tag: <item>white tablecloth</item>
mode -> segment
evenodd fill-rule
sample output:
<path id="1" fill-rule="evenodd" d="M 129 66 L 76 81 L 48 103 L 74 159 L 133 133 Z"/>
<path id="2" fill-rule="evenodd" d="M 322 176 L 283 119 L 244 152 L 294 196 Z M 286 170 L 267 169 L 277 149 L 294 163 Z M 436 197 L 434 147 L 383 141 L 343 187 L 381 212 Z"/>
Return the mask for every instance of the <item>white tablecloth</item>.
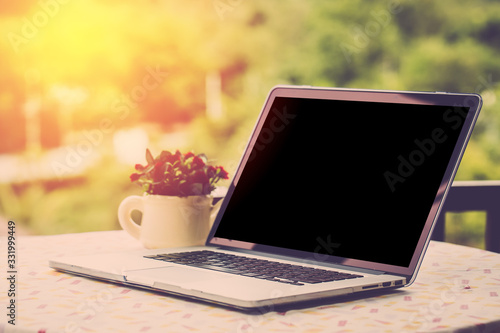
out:
<path id="1" fill-rule="evenodd" d="M 409 287 L 387 295 L 372 295 L 364 299 L 343 298 L 337 303 L 280 312 L 270 312 L 262 314 L 247 314 L 219 307 L 119 285 L 115 285 L 54 271 L 48 267 L 48 259 L 65 255 L 88 254 L 120 251 L 142 248 L 140 244 L 123 231 L 109 231 L 49 236 L 19 236 L 17 242 L 16 326 L 35 329 L 45 328 L 48 332 L 283 332 L 447 332 L 461 329 L 465 332 L 500 332 L 500 254 L 445 243 L 431 242 L 422 267 L 415 283 Z M 7 294 L 8 286 L 4 277 L 0 292 L 0 301 L 3 311 L 7 314 L 6 306 L 10 299 Z M 6 239 L 2 236 L 1 249 L 6 250 Z M 7 261 L 6 253 L 1 260 Z M 5 316 L 1 323 L 10 319 Z"/>

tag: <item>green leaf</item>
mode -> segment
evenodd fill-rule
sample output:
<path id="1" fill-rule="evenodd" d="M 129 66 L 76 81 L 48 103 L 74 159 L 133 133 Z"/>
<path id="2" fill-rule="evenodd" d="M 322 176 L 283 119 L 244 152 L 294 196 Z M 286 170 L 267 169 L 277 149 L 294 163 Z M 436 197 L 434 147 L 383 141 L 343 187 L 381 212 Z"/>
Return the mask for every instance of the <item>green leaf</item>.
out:
<path id="1" fill-rule="evenodd" d="M 149 165 L 154 165 L 155 161 L 155 160 L 149 149 L 146 149 L 146 160 Z"/>
<path id="2" fill-rule="evenodd" d="M 208 164 L 208 160 L 207 156 L 203 153 L 201 154 L 199 154 L 198 157 L 206 164 Z"/>
<path id="3" fill-rule="evenodd" d="M 152 185 L 149 183 L 144 183 L 143 186 L 143 191 L 147 193 L 151 194 L 152 189 Z"/>
<path id="4" fill-rule="evenodd" d="M 162 151 L 159 157 L 159 158 L 161 161 L 165 161 L 167 158 L 168 157 L 172 155 L 169 151 Z"/>

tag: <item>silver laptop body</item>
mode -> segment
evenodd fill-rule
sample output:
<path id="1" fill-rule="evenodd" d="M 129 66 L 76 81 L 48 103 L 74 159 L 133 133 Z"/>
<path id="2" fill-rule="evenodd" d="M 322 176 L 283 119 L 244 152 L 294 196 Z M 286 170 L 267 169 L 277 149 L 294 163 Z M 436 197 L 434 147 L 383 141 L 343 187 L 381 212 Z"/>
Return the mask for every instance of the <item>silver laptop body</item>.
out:
<path id="1" fill-rule="evenodd" d="M 207 240 L 205 246 L 58 258 L 50 261 L 50 267 L 67 272 L 243 309 L 273 309 L 279 305 L 292 305 L 306 301 L 323 301 L 334 296 L 377 290 L 384 292 L 409 285 L 414 281 L 428 244 L 433 227 L 457 169 L 481 107 L 481 96 L 473 94 L 385 91 L 287 86 L 279 86 L 271 89 Z M 155 259 L 155 255 L 206 250 L 356 275 L 356 277 L 318 283 L 308 283 L 278 278 L 272 279 L 189 266 Z"/>

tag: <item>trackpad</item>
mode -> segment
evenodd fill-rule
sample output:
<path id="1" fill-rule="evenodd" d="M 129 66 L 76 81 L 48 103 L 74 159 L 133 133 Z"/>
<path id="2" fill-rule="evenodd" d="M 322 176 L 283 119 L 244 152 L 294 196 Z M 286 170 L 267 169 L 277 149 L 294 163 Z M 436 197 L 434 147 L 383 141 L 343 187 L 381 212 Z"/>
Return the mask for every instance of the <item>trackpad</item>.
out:
<path id="1" fill-rule="evenodd" d="M 216 272 L 195 270 L 188 267 L 168 266 L 167 267 L 132 270 L 128 270 L 124 272 L 125 278 L 127 282 L 136 283 L 151 286 L 156 282 L 173 285 L 183 285 L 195 283 L 203 281 L 214 280 L 220 280 L 224 275 Z"/>

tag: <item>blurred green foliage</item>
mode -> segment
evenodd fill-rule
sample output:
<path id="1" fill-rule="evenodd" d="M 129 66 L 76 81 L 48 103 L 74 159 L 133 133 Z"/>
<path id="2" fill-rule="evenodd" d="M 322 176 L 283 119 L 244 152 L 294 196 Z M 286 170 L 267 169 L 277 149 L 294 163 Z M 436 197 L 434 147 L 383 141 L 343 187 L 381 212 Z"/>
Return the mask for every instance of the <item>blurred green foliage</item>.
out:
<path id="1" fill-rule="evenodd" d="M 445 241 L 453 243 L 476 247 L 484 249 L 485 245 L 484 235 L 486 223 L 486 212 L 476 212 L 459 213 L 446 213 L 446 230 Z"/>
<path id="2" fill-rule="evenodd" d="M 169 131 L 176 121 L 181 121 L 188 135 L 187 148 L 214 158 L 231 172 L 235 169 L 269 89 L 278 84 L 289 84 L 380 89 L 467 92 L 480 93 L 484 99 L 483 110 L 457 175 L 460 180 L 485 179 L 500 179 L 500 88 L 497 84 L 500 72 L 500 2 L 484 0 L 472 1 L 462 0 L 422 1 L 366 0 L 267 1 L 263 0 L 224 2 L 228 6 L 216 7 L 220 1 L 202 2 L 159 1 L 162 5 L 143 6 L 133 25 L 137 27 L 127 42 L 140 45 L 127 62 L 120 58 L 121 67 L 134 66 L 129 77 L 107 69 L 97 78 L 89 67 L 85 74 L 96 78 L 96 88 L 92 92 L 105 88 L 127 94 L 144 73 L 140 71 L 148 64 L 160 63 L 168 73 L 166 88 L 151 94 L 151 98 L 137 108 L 121 126 L 130 126 L 135 123 L 158 120 L 163 121 L 160 131 Z M 0 187 L 0 205 L 4 216 L 20 221 L 37 234 L 117 229 L 116 209 L 120 201 L 129 194 L 139 194 L 140 190 L 127 182 L 134 166 L 119 164 L 110 152 L 103 149 L 103 158 L 83 175 L 76 186 L 61 184 L 55 189 L 48 189 L 41 183 L 17 190 L 5 184 Z M 203 113 L 204 73 L 215 70 L 221 74 L 224 117 L 214 120 Z M 481 215 L 475 214 L 464 217 L 456 216 L 450 224 L 450 239 L 481 247 L 480 241 L 470 236 L 481 229 Z M 86 116 L 83 128 L 95 125 L 103 116 L 102 105 L 108 105 L 104 92 Z M 109 77 L 124 79 L 122 83 L 112 89 L 103 83 Z M 118 6 L 122 12 L 133 12 L 134 4 L 123 3 Z M 116 1 L 106 0 L 100 5 L 108 8 L 117 5 Z M 459 232 L 472 239 L 472 244 L 459 238 Z M 154 20 L 147 21 L 148 13 L 154 13 Z M 159 149 L 177 149 L 159 144 Z M 72 76 L 70 81 L 78 83 L 78 76 Z M 61 71 L 58 78 L 63 79 L 65 73 Z M 161 20 L 163 13 L 168 20 Z"/>

